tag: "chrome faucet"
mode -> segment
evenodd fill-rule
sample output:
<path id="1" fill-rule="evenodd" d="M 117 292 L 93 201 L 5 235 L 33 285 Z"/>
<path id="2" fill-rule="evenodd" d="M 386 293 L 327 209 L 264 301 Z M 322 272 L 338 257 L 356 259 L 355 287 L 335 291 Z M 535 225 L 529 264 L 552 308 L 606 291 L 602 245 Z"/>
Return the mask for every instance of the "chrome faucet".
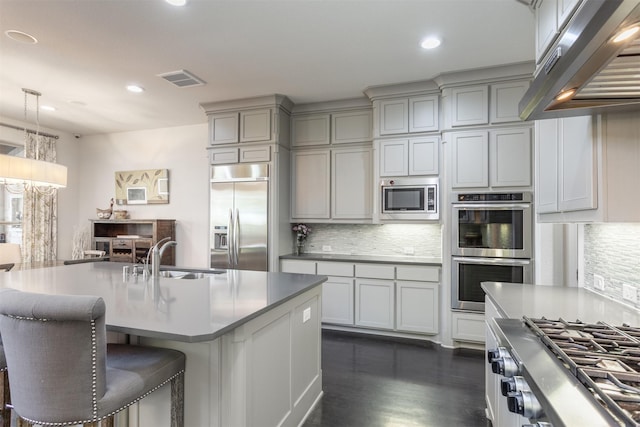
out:
<path id="1" fill-rule="evenodd" d="M 151 270 L 151 277 L 160 277 L 160 264 L 162 256 L 164 252 L 168 247 L 177 245 L 177 241 L 169 241 L 170 236 L 159 241 L 151 247 L 147 255 L 147 259 L 146 266 L 145 270 L 148 271 L 149 256 L 151 256 L 151 261 L 152 265 Z M 168 241 L 164 244 L 160 248 L 160 244 L 165 241 Z"/>

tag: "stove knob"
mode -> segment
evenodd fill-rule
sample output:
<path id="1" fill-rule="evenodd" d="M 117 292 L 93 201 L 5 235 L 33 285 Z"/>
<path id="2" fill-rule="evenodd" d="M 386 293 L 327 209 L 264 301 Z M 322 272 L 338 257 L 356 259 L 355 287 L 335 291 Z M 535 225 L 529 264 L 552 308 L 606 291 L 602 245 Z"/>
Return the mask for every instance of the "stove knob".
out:
<path id="1" fill-rule="evenodd" d="M 515 361 L 509 356 L 503 356 L 503 357 L 496 359 L 492 362 L 492 372 L 506 377 L 511 377 L 519 373 L 519 368 Z"/>
<path id="2" fill-rule="evenodd" d="M 505 347 L 499 347 L 497 348 L 488 350 L 487 353 L 487 357 L 488 363 L 492 363 L 494 360 L 509 354 Z"/>
<path id="3" fill-rule="evenodd" d="M 522 415 L 526 418 L 533 419 L 540 418 L 543 414 L 542 408 L 532 392 L 528 391 L 511 392 L 507 398 L 508 411 Z"/>
<path id="4" fill-rule="evenodd" d="M 502 378 L 500 382 L 501 386 L 501 391 L 503 396 L 508 396 L 510 393 L 520 391 L 531 391 L 528 385 L 522 376 L 514 376 L 509 378 Z"/>

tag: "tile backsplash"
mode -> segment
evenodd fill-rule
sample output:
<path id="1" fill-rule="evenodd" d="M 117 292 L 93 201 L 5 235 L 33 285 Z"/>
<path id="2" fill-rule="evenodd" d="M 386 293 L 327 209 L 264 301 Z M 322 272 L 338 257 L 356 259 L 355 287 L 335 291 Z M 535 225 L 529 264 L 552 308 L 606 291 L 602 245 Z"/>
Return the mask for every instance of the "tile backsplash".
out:
<path id="1" fill-rule="evenodd" d="M 310 253 L 323 253 L 323 246 L 331 246 L 331 253 L 362 255 L 395 256 L 442 257 L 442 232 L 440 224 L 395 224 L 375 225 L 335 224 L 307 224 L 312 227 L 312 231 L 306 241 L 304 251 Z"/>
<path id="2" fill-rule="evenodd" d="M 640 224 L 634 223 L 632 224 L 585 224 L 584 229 L 584 277 L 585 287 L 604 294 L 613 299 L 640 309 L 640 303 L 623 299 L 623 284 L 629 285 L 629 291 L 640 300 Z M 604 278 L 604 292 L 594 288 L 594 273 Z"/>

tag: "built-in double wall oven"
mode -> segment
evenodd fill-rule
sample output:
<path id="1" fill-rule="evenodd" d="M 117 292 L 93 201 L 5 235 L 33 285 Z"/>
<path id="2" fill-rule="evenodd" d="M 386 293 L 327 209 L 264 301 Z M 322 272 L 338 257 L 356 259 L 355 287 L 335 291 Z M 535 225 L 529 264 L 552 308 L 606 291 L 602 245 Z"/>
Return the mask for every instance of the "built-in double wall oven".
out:
<path id="1" fill-rule="evenodd" d="M 484 293 L 480 286 L 483 281 L 512 282 L 517 283 L 531 283 L 533 276 L 533 232 L 532 195 L 529 191 L 516 193 L 464 193 L 456 194 L 452 206 L 453 223 L 452 244 L 452 309 L 484 312 Z"/>

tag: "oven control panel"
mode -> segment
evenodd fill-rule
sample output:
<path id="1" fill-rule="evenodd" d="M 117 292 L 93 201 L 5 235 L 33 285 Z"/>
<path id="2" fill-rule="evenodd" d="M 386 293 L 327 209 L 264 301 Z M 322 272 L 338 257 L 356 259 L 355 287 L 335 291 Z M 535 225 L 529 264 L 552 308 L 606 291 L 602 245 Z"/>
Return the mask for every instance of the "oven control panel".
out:
<path id="1" fill-rule="evenodd" d="M 521 202 L 530 203 L 532 200 L 532 194 L 529 192 L 519 192 L 515 193 L 460 193 L 456 195 L 456 202 L 489 202 L 493 203 L 508 202 Z"/>

